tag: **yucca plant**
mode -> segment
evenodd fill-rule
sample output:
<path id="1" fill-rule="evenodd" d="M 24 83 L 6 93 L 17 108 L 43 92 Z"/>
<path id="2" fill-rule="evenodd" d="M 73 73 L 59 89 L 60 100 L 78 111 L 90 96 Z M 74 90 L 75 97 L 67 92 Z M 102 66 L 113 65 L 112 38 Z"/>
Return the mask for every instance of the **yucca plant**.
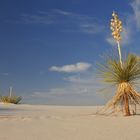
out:
<path id="1" fill-rule="evenodd" d="M 13 95 L 11 96 L 0 96 L 0 101 L 4 103 L 10 103 L 15 104 L 19 104 L 22 99 L 22 97 L 21 96 L 17 96 Z"/>
<path id="2" fill-rule="evenodd" d="M 129 54 L 127 58 L 123 61 L 123 65 L 121 66 L 120 62 L 118 60 L 114 59 L 110 59 L 103 65 L 101 65 L 100 73 L 102 78 L 103 78 L 104 82 L 109 83 L 112 85 L 117 87 L 116 93 L 112 100 L 107 103 L 107 107 L 114 107 L 118 105 L 123 105 L 126 117 L 131 115 L 130 110 L 130 104 L 135 104 L 133 105 L 140 104 L 140 94 L 135 91 L 134 86 L 137 82 L 137 81 L 140 77 L 140 62 L 139 58 L 135 55 L 131 54 Z"/>
<path id="3" fill-rule="evenodd" d="M 13 95 L 12 91 L 13 89 L 11 86 L 9 89 L 9 96 L 0 96 L 0 101 L 4 103 L 10 103 L 15 104 L 19 104 L 22 99 L 22 97 L 20 96 Z"/>
<path id="4" fill-rule="evenodd" d="M 119 105 L 123 106 L 123 108 L 125 116 L 130 116 L 131 114 L 130 105 L 135 104 L 133 105 L 140 104 L 140 94 L 134 90 L 134 85 L 136 82 L 140 77 L 140 60 L 136 55 L 130 54 L 123 60 L 122 59 L 120 44 L 121 38 L 122 27 L 122 23 L 120 19 L 119 20 L 118 15 L 113 12 L 112 17 L 113 15 L 113 19 L 111 19 L 111 25 L 112 35 L 115 40 L 117 43 L 118 48 L 119 60 L 115 58 L 112 58 L 108 59 L 104 65 L 101 65 L 100 73 L 102 78 L 103 78 L 104 82 L 106 82 L 116 86 L 117 88 L 115 95 L 107 104 L 107 108 L 111 107 L 115 108 L 118 104 Z"/>

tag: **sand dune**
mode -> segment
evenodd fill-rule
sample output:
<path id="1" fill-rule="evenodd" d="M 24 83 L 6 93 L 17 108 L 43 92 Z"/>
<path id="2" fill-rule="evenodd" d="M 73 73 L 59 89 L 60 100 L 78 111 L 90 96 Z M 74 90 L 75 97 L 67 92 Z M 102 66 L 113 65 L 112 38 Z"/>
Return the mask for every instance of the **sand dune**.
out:
<path id="1" fill-rule="evenodd" d="M 96 106 L 81 106 L 77 107 L 71 106 L 64 106 L 30 105 L 4 105 L 0 104 L 0 140 L 140 140 L 140 116 L 138 115 L 129 117 L 115 116 L 107 116 L 95 115 L 96 111 L 102 107 Z"/>

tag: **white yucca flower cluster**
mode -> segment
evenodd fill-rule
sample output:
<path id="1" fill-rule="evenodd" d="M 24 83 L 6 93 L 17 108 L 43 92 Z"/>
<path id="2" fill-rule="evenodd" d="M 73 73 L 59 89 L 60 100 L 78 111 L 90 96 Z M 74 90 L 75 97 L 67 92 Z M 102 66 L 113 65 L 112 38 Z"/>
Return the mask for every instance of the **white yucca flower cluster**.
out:
<path id="1" fill-rule="evenodd" d="M 111 19 L 110 28 L 112 31 L 112 35 L 114 39 L 118 42 L 122 41 L 121 40 L 121 35 L 120 34 L 122 31 L 122 22 L 118 17 L 118 16 L 114 11 L 112 15 L 114 17 Z"/>

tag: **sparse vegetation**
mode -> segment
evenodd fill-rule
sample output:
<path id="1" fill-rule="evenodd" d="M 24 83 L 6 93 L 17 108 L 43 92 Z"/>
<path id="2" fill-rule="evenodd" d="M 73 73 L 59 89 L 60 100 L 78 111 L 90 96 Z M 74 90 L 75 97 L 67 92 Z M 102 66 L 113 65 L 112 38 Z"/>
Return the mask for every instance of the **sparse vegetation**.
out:
<path id="1" fill-rule="evenodd" d="M 13 95 L 11 96 L 0 96 L 0 101 L 4 103 L 10 103 L 15 104 L 19 104 L 22 99 L 22 97 L 21 96 L 17 96 Z"/>

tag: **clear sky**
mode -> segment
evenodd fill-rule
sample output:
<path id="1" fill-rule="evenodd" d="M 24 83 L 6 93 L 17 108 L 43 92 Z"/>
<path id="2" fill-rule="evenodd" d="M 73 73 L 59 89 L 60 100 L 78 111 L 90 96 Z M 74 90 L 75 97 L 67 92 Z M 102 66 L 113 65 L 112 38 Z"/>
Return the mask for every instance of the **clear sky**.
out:
<path id="1" fill-rule="evenodd" d="M 120 18 L 123 22 L 124 31 L 122 35 L 123 37 L 122 46 L 126 51 L 140 54 L 140 0 L 129 0 L 125 1 L 107 0 L 11 0 L 1 0 L 0 3 L 0 94 L 8 94 L 9 85 L 13 87 L 15 93 L 24 97 L 23 102 L 29 103 L 52 104 L 79 105 L 88 105 L 101 104 L 105 102 L 109 95 L 103 95 L 99 90 L 102 86 L 96 77 L 96 62 L 101 60 L 102 54 L 116 47 L 110 35 L 111 34 L 109 26 L 112 12 L 113 10 L 117 12 Z"/>

